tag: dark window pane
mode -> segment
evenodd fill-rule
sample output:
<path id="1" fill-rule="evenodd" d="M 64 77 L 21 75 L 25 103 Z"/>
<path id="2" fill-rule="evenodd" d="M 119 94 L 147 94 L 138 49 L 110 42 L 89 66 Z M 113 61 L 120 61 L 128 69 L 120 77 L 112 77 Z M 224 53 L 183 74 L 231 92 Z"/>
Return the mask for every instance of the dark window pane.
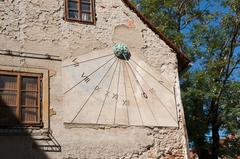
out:
<path id="1" fill-rule="evenodd" d="M 90 13 L 82 13 L 82 21 L 87 21 L 91 22 L 92 21 L 92 17 Z"/>
<path id="2" fill-rule="evenodd" d="M 22 92 L 21 97 L 21 105 L 25 106 L 36 107 L 37 107 L 38 103 L 38 96 L 37 92 Z"/>
<path id="3" fill-rule="evenodd" d="M 74 19 L 79 19 L 78 12 L 74 11 L 69 11 L 69 18 Z"/>
<path id="4" fill-rule="evenodd" d="M 17 91 L 0 91 L 0 105 L 5 106 L 15 106 L 17 105 L 16 101 L 17 103 Z"/>
<path id="5" fill-rule="evenodd" d="M 91 12 L 91 9 L 90 4 L 81 4 L 81 11 L 90 12 Z"/>
<path id="6" fill-rule="evenodd" d="M 0 75 L 0 89 L 16 89 L 17 87 L 17 76 Z"/>
<path id="7" fill-rule="evenodd" d="M 37 122 L 38 120 L 38 113 L 37 108 L 22 108 L 21 111 L 22 122 Z"/>
<path id="8" fill-rule="evenodd" d="M 78 10 L 78 2 L 76 1 L 68 1 L 68 9 L 73 9 Z"/>
<path id="9" fill-rule="evenodd" d="M 4 124 L 5 125 L 10 124 L 14 124 L 18 123 L 18 121 L 16 115 L 16 107 L 11 107 L 1 106 L 0 104 L 0 124 Z"/>
<path id="10" fill-rule="evenodd" d="M 37 91 L 38 82 L 38 78 L 36 77 L 22 77 L 22 83 L 21 88 L 22 90 Z"/>

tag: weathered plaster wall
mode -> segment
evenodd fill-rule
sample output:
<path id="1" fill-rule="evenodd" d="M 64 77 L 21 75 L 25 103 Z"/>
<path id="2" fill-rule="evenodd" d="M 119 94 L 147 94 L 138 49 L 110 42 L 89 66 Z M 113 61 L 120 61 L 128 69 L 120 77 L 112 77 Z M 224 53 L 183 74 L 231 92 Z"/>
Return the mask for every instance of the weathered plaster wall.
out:
<path id="1" fill-rule="evenodd" d="M 176 56 L 167 45 L 156 36 L 150 29 L 145 26 L 137 16 L 133 13 L 119 0 L 115 1 L 107 0 L 96 1 L 96 16 L 97 20 L 96 25 L 85 25 L 77 23 L 70 23 L 63 20 L 64 14 L 64 0 L 49 0 L 44 1 L 36 0 L 5 0 L 4 2 L 0 2 L 0 17 L 0 31 L 1 35 L 0 38 L 2 42 L 0 47 L 23 51 L 54 54 L 61 55 L 62 58 L 83 54 L 95 49 L 100 49 L 113 46 L 114 42 L 119 41 L 125 42 L 129 45 L 131 50 L 138 50 L 148 62 L 158 69 L 171 81 L 173 81 L 175 77 L 176 71 L 165 71 L 168 70 L 176 70 Z"/>
<path id="2" fill-rule="evenodd" d="M 83 54 L 98 49 L 111 48 L 117 42 L 124 42 L 129 46 L 130 50 L 136 52 L 149 64 L 156 69 L 169 81 L 176 84 L 178 108 L 180 121 L 178 128 L 134 127 L 81 127 L 73 125 L 69 127 L 64 125 L 63 115 L 64 115 L 62 102 L 63 94 L 62 86 L 61 62 L 57 62 L 42 60 L 25 59 L 23 64 L 23 58 L 0 56 L 0 70 L 2 65 L 13 66 L 22 66 L 23 71 L 27 72 L 28 67 L 49 69 L 50 73 L 50 107 L 51 111 L 50 122 L 50 128 L 53 132 L 53 135 L 60 144 L 62 148 L 62 152 L 43 152 L 50 158 L 123 158 L 164 158 L 171 154 L 178 158 L 184 158 L 186 151 L 183 122 L 183 112 L 180 97 L 177 67 L 176 54 L 148 28 L 141 21 L 138 17 L 125 6 L 121 0 L 96 0 L 96 16 L 97 20 L 96 25 L 87 25 L 67 22 L 63 20 L 64 14 L 64 0 L 5 0 L 0 2 L 0 50 L 4 49 L 58 55 L 63 59 Z M 31 145 L 24 148 L 31 152 Z M 32 158 L 42 158 L 35 156 L 34 148 Z M 28 158 L 26 154 L 23 158 Z M 23 138 L 18 140 L 24 140 Z"/>

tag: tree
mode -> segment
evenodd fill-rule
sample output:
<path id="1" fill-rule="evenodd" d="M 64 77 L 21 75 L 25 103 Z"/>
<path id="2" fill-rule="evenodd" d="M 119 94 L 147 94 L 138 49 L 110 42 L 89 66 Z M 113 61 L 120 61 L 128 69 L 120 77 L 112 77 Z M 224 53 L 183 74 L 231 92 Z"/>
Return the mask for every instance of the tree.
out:
<path id="1" fill-rule="evenodd" d="M 141 11 L 149 18 L 150 18 L 158 29 L 166 34 L 179 47 L 192 58 L 194 65 L 186 73 L 182 75 L 181 80 L 182 95 L 189 136 L 189 140 L 193 142 L 195 147 L 200 151 L 207 147 L 211 148 L 213 159 L 218 159 L 216 158 L 221 155 L 229 156 L 234 158 L 239 152 L 229 153 L 231 148 L 220 145 L 220 132 L 225 132 L 225 134 L 239 134 L 240 128 L 239 120 L 240 116 L 240 64 L 240 4 L 239 0 L 220 0 L 216 2 L 204 0 L 140 0 Z M 233 141 L 238 145 L 240 140 Z"/>

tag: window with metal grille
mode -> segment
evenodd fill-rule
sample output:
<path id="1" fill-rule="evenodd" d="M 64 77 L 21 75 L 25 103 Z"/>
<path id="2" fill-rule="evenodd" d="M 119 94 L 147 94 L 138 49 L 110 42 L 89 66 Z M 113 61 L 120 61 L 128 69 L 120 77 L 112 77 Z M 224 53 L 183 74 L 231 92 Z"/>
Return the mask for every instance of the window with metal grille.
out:
<path id="1" fill-rule="evenodd" d="M 40 74 L 25 73 L 15 72 L 0 71 L 0 125 L 7 125 L 5 126 L 14 125 L 41 125 L 41 89 L 42 75 Z"/>
<path id="2" fill-rule="evenodd" d="M 86 23 L 93 24 L 95 23 L 94 3 L 94 0 L 65 0 L 65 19 L 68 21 L 74 21 Z"/>

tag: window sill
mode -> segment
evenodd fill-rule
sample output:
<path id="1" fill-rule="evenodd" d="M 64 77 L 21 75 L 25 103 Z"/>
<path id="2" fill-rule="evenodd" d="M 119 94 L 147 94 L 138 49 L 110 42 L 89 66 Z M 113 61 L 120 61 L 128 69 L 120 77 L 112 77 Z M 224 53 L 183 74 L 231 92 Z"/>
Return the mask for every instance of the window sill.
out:
<path id="1" fill-rule="evenodd" d="M 23 135 L 40 136 L 45 136 L 49 134 L 49 130 L 47 129 L 42 128 L 38 127 L 0 127 L 0 136 L 8 136 Z"/>
<path id="2" fill-rule="evenodd" d="M 34 123 L 36 124 L 30 123 L 20 123 L 18 124 L 0 124 L 0 129 L 11 128 L 43 128 L 43 123 Z"/>
<path id="3" fill-rule="evenodd" d="M 90 25 L 96 25 L 95 21 L 90 22 L 92 21 L 83 21 L 76 19 L 63 18 L 64 21 L 69 22 L 77 23 L 81 24 Z"/>

